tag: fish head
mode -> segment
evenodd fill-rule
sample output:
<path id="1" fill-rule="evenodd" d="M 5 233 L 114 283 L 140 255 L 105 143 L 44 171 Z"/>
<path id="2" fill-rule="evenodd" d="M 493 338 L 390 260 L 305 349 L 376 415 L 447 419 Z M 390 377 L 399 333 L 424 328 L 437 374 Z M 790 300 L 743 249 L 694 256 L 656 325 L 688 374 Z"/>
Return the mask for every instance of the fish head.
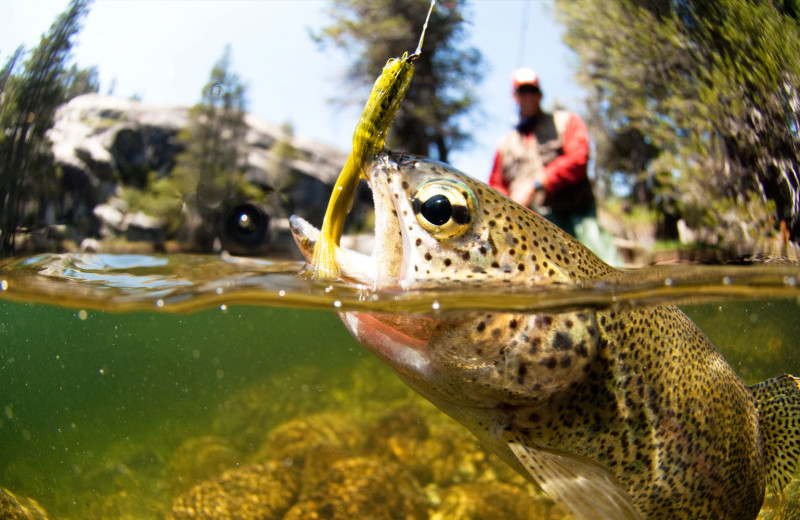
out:
<path id="1" fill-rule="evenodd" d="M 385 153 L 378 156 L 366 173 L 373 194 L 375 209 L 375 239 L 371 257 L 338 247 L 336 256 L 343 278 L 379 290 L 441 288 L 490 283 L 509 284 L 534 289 L 544 286 L 612 275 L 615 270 L 602 262 L 577 241 L 535 213 L 476 180 L 440 162 L 410 156 Z M 598 331 L 592 313 L 538 316 L 465 312 L 432 315 L 343 312 L 341 318 L 355 339 L 392 366 L 404 381 L 441 407 L 499 408 L 544 400 L 583 375 L 584 366 L 592 359 Z M 302 219 L 293 216 L 291 225 L 296 240 L 306 258 L 310 260 L 318 231 Z"/>

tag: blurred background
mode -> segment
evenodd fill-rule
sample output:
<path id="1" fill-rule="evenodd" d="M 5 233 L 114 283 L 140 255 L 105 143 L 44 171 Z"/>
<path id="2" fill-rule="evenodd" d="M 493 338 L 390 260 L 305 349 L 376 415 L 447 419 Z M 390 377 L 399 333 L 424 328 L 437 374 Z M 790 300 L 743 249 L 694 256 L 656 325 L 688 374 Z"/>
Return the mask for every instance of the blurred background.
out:
<path id="1" fill-rule="evenodd" d="M 0 126 L 0 228 L 3 256 L 45 250 L 176 251 L 293 255 L 284 219 L 295 212 L 319 225 L 332 185 L 349 151 L 352 133 L 371 86 L 387 59 L 415 49 L 429 4 L 428 0 L 378 1 L 44 1 L 1 0 L 0 5 Z M 793 2 L 749 4 L 732 0 L 714 3 L 620 0 L 599 5 L 589 1 L 453 0 L 436 4 L 412 85 L 387 143 L 391 149 L 439 158 L 481 180 L 487 180 L 498 139 L 517 122 L 509 77 L 514 69 L 527 65 L 539 72 L 545 109 L 563 108 L 579 113 L 587 123 L 592 141 L 591 171 L 601 220 L 629 265 L 687 259 L 714 261 L 792 253 L 800 227 L 798 163 L 798 10 Z M 361 191 L 347 228 L 354 233 L 370 228 L 370 196 Z"/>

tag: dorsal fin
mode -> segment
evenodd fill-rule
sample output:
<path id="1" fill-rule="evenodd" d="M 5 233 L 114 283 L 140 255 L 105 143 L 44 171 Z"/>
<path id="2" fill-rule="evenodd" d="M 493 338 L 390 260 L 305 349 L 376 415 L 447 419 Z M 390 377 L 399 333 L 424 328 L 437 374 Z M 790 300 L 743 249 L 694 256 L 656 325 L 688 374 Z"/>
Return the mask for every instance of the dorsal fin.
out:
<path id="1" fill-rule="evenodd" d="M 761 426 L 765 457 L 767 485 L 770 492 L 779 493 L 790 481 L 800 461 L 800 380 L 790 375 L 785 375 L 756 384 L 750 388 L 756 400 Z"/>
<path id="2" fill-rule="evenodd" d="M 506 440 L 510 449 L 546 494 L 569 509 L 578 520 L 639 520 L 643 518 L 633 505 L 630 497 L 616 481 L 610 473 L 591 463 L 578 460 L 570 457 L 532 448 L 508 437 Z"/>

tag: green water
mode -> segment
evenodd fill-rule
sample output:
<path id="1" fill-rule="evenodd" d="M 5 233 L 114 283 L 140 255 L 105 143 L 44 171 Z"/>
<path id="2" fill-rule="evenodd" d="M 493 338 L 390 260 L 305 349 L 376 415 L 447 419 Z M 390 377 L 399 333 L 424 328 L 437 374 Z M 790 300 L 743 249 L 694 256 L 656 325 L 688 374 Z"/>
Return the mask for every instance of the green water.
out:
<path id="1" fill-rule="evenodd" d="M 346 430 L 326 436 L 328 442 L 349 453 L 388 456 L 414 475 L 441 518 L 466 518 L 446 514 L 448 486 L 492 479 L 512 484 L 535 498 L 537 492 L 481 450 L 464 431 L 400 384 L 393 374 L 352 340 L 332 309 L 373 307 L 411 312 L 443 312 L 463 306 L 464 292 L 373 293 L 369 288 L 310 282 L 298 275 L 301 264 L 240 261 L 205 257 L 131 257 L 66 255 L 7 262 L 0 271 L 0 487 L 37 501 L 51 518 L 164 518 L 180 495 L 225 470 L 260 461 L 279 449 L 265 441 L 292 420 L 319 416 L 311 432 Z M 487 292 L 486 298 L 469 302 L 476 308 L 628 306 L 669 301 L 680 303 L 749 384 L 787 372 L 800 373 L 797 267 L 653 270 L 623 287 L 592 286 L 573 291 L 530 294 Z M 421 455 L 404 444 L 423 423 L 425 447 L 448 445 L 453 452 L 437 452 L 436 460 L 448 461 L 441 469 L 419 468 L 404 450 Z M 562 518 L 562 513 L 545 499 L 533 498 L 539 518 Z M 387 434 L 375 429 L 384 419 L 401 421 L 410 418 Z M 347 439 L 364 437 L 356 449 Z M 433 430 L 446 432 L 444 443 Z M 481 294 L 468 286 L 465 294 Z"/>
<path id="2" fill-rule="evenodd" d="M 303 365 L 335 372 L 347 370 L 363 355 L 332 313 L 261 307 L 236 307 L 223 311 L 216 309 L 176 316 L 153 312 L 118 314 L 62 308 L 39 304 L 0 302 L 0 476 L 1 484 L 19 494 L 36 498 L 51 512 L 83 518 L 82 506 L 71 499 L 84 494 L 115 492 L 133 483 L 137 486 L 162 474 L 168 455 L 185 437 L 212 430 L 209 423 L 220 416 L 219 407 L 233 394 L 270 378 L 280 378 L 287 393 L 314 391 L 315 379 L 302 376 L 297 367 Z"/>

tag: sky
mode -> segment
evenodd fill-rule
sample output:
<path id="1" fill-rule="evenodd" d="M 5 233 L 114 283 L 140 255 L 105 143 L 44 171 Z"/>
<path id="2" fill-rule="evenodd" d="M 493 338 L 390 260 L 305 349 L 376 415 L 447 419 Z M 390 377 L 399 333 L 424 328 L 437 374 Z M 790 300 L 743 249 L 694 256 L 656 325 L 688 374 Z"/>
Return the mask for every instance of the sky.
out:
<path id="1" fill-rule="evenodd" d="M 330 23 L 328 0 L 95 0 L 73 47 L 73 61 L 81 67 L 98 67 L 101 92 L 126 97 L 136 95 L 147 104 L 174 104 L 190 106 L 197 103 L 214 63 L 221 57 L 227 44 L 231 47 L 231 68 L 245 84 L 249 111 L 275 124 L 292 123 L 295 134 L 349 150 L 363 104 L 344 108 L 330 102 L 346 88 L 343 80 L 350 58 L 343 50 L 317 45 L 309 35 Z M 462 150 L 451 152 L 450 162 L 459 169 L 481 180 L 487 180 L 496 144 L 516 120 L 516 108 L 511 97 L 510 76 L 515 68 L 528 65 L 539 72 L 546 110 L 556 101 L 582 114 L 584 93 L 573 80 L 577 58 L 561 41 L 562 27 L 554 20 L 552 0 L 473 0 L 468 4 L 469 36 L 465 44 L 478 48 L 484 56 L 485 76 L 478 88 L 479 114 L 471 121 L 465 121 L 464 128 L 475 140 Z M 0 64 L 22 43 L 28 50 L 36 46 L 57 15 L 65 10 L 69 0 L 0 0 Z"/>

